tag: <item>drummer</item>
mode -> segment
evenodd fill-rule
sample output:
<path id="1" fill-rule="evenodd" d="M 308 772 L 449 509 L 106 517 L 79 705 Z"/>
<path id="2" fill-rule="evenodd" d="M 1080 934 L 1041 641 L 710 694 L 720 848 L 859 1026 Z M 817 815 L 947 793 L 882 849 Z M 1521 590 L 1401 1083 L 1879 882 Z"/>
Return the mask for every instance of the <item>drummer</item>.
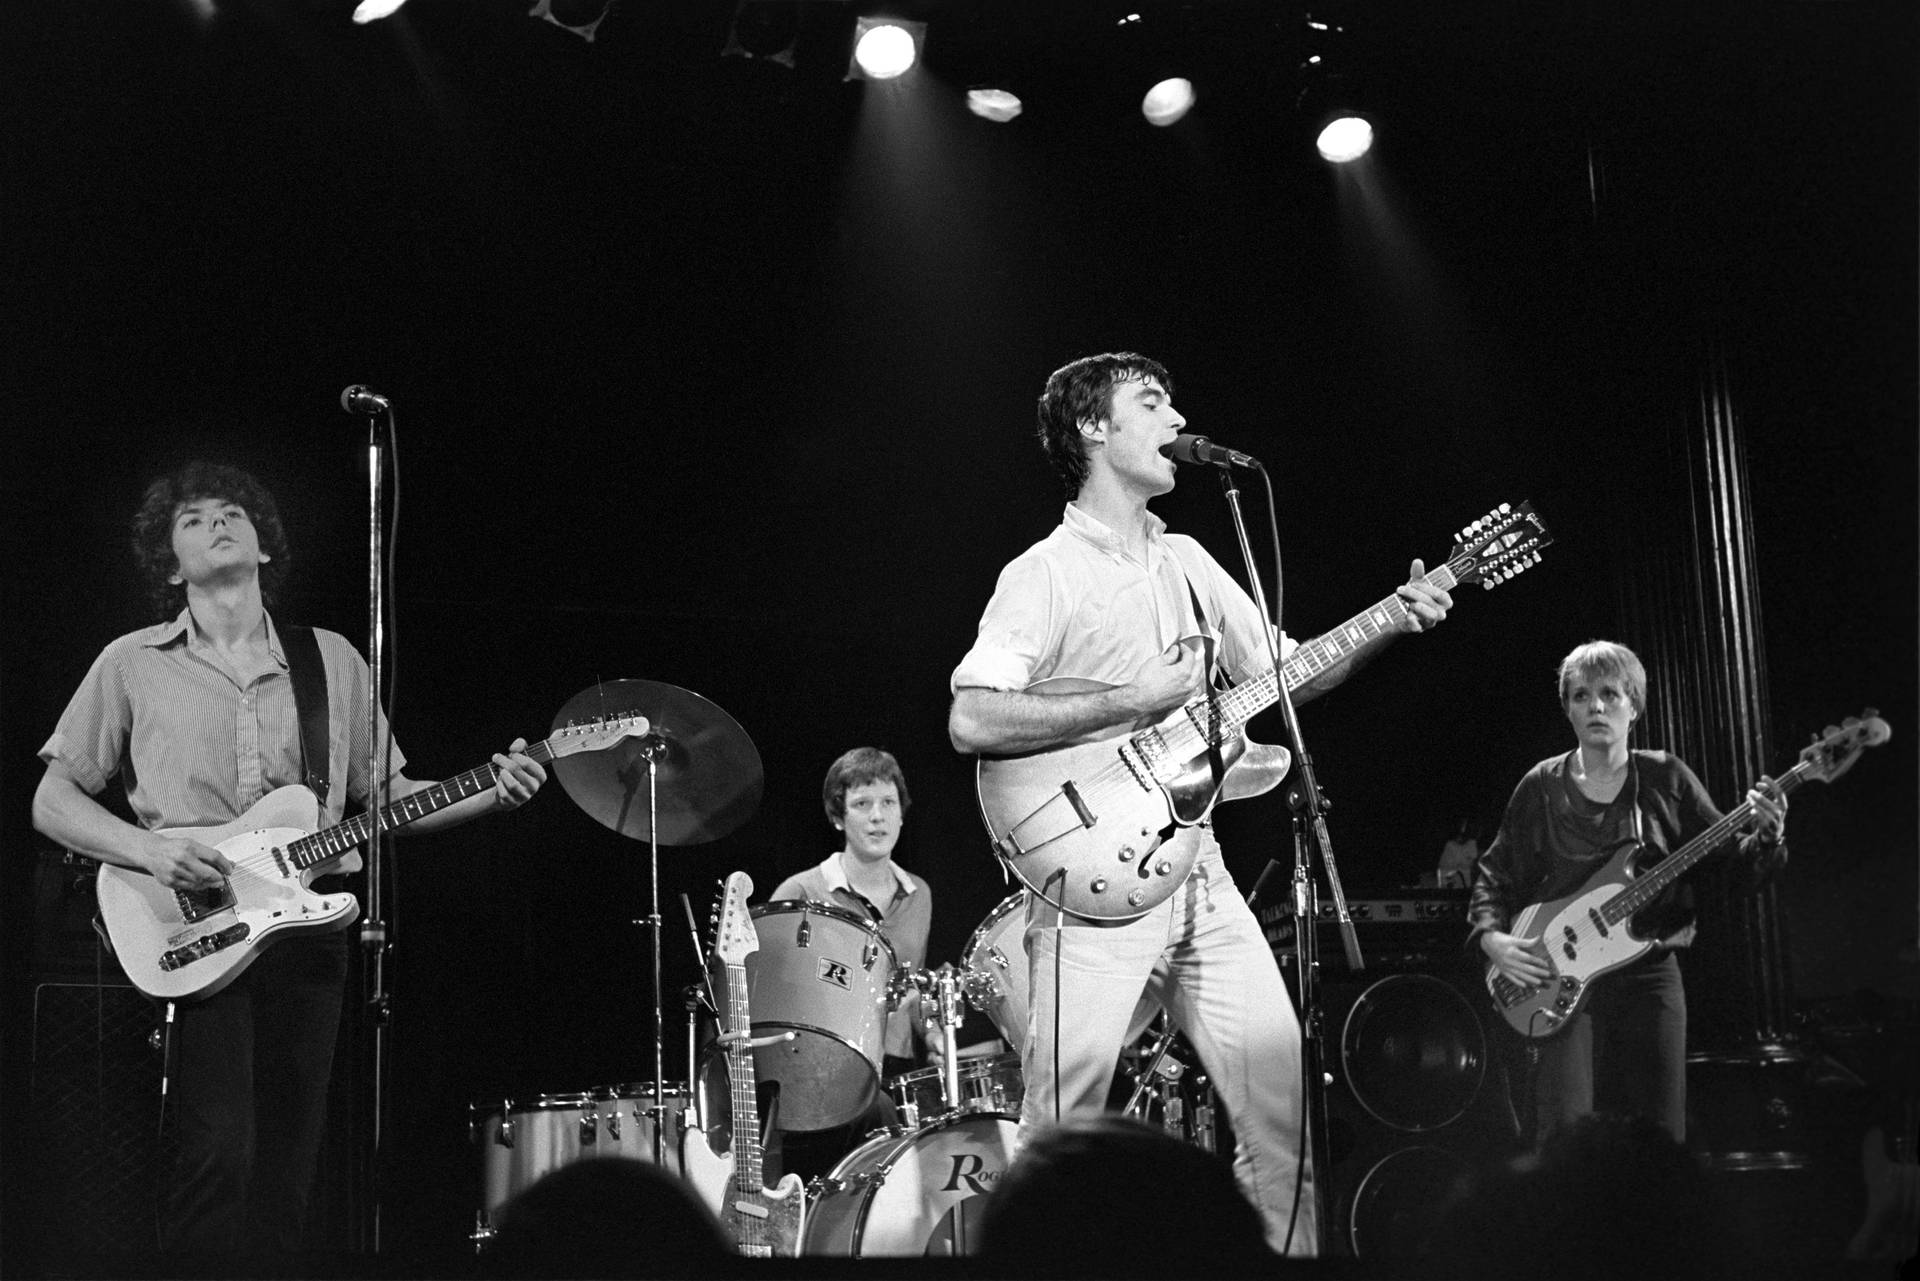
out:
<path id="1" fill-rule="evenodd" d="M 874 747 L 857 747 L 843 754 L 830 765 L 823 787 L 823 803 L 830 824 L 844 835 L 843 847 L 818 864 L 783 881 L 772 894 L 772 901 L 803 900 L 828 903 L 871 921 L 894 949 L 897 974 L 910 973 L 924 966 L 931 921 L 931 890 L 927 881 L 895 863 L 893 856 L 910 802 L 905 779 L 894 755 Z M 918 1066 L 936 1029 L 922 1022 L 920 993 L 911 990 L 889 1017 L 884 1040 L 883 1075 L 890 1077 Z"/>
<path id="2" fill-rule="evenodd" d="M 910 802 L 905 778 L 894 755 L 877 748 L 860 746 L 841 755 L 828 770 L 821 792 L 827 819 L 844 836 L 842 847 L 817 865 L 782 881 L 770 901 L 807 900 L 840 908 L 872 922 L 895 951 L 896 974 L 910 974 L 924 966 L 932 914 L 929 882 L 894 863 L 893 856 Z M 883 1089 L 868 1113 L 835 1131 L 781 1135 L 784 1168 L 807 1177 L 823 1172 L 874 1129 L 899 1122 L 891 1099 Z M 882 1078 L 886 1080 L 915 1068 L 940 1049 L 938 1028 L 922 1019 L 923 1003 L 917 990 L 910 989 L 889 1016 L 883 1042 Z"/>

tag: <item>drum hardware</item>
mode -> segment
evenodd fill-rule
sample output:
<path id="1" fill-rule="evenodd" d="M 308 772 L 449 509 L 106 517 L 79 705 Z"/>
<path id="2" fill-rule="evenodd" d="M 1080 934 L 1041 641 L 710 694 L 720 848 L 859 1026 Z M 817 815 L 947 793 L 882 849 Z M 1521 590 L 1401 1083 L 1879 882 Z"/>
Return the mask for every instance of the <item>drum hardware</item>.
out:
<path id="1" fill-rule="evenodd" d="M 651 731 L 640 738 L 625 738 L 607 751 L 582 753 L 557 759 L 553 768 L 567 794 L 591 817 L 618 834 L 648 841 L 651 910 L 646 918 L 651 950 L 653 1032 L 653 1095 L 656 1117 L 665 1114 L 659 847 L 712 842 L 746 822 L 758 807 L 763 783 L 763 768 L 752 740 L 731 716 L 701 696 L 673 685 L 645 680 L 623 680 L 591 686 L 571 698 L 556 717 L 554 729 L 638 713 L 646 715 Z M 665 1164 L 664 1126 L 653 1127 L 653 1161 Z M 635 813 L 644 782 L 645 806 Z"/>

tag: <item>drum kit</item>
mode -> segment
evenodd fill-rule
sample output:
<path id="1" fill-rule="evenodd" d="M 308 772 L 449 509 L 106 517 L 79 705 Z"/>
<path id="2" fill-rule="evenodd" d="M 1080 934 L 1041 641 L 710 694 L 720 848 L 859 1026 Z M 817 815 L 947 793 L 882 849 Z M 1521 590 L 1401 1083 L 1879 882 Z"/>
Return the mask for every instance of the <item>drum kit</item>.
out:
<path id="1" fill-rule="evenodd" d="M 875 1130 L 809 1186 L 800 1254 L 847 1257 L 968 1254 L 979 1203 L 1011 1162 L 1023 1087 L 1020 1062 L 1029 1004 L 1024 950 L 1025 890 L 999 903 L 968 940 L 961 964 L 906 971 L 874 922 L 832 904 L 785 899 L 750 908 L 758 946 L 746 958 L 753 1068 L 760 1083 L 778 1083 L 778 1127 L 803 1134 L 848 1126 L 869 1114 L 884 1088 L 901 1121 Z M 592 686 L 563 707 L 555 728 L 639 713 L 652 725 L 649 735 L 555 762 L 556 777 L 581 810 L 618 834 L 647 842 L 651 854 L 654 1074 L 649 1082 L 469 1105 L 469 1134 L 481 1155 L 482 1205 L 470 1240 L 484 1249 L 501 1206 L 547 1173 L 598 1154 L 649 1160 L 684 1180 L 717 1209 L 731 1175 L 729 1116 L 712 1070 L 725 1059 L 697 1047 L 700 1007 L 717 1008 L 710 994 L 688 992 L 685 1082 L 664 1079 L 664 1011 L 661 1004 L 658 848 L 718 840 L 752 817 L 763 788 L 759 753 L 738 722 L 697 694 L 657 681 L 626 680 Z M 1126 1111 L 1211 1147 L 1210 1092 L 1170 1053 L 1173 1037 L 1158 1003 L 1148 996 L 1136 1011 L 1120 1067 L 1135 1083 Z M 887 1018 L 915 991 L 940 1047 L 939 1063 L 882 1080 Z M 966 1049 L 956 1046 L 968 1006 L 988 1017 L 1004 1040 Z"/>

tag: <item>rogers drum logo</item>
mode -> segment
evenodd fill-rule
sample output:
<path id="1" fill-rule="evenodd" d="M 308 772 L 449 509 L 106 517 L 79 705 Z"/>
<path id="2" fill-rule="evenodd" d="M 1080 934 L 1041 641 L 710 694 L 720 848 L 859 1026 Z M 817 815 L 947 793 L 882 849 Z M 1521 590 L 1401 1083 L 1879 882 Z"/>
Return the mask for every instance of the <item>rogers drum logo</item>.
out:
<path id="1" fill-rule="evenodd" d="M 821 957 L 817 963 L 817 977 L 820 981 L 831 984 L 844 990 L 851 990 L 852 985 L 848 963 Z"/>
<path id="2" fill-rule="evenodd" d="M 976 1195 L 985 1195 L 1005 1171 L 998 1169 L 988 1169 L 982 1156 L 976 1153 L 960 1153 L 951 1156 L 951 1169 L 949 1179 L 940 1191 L 947 1192 L 959 1191 L 963 1183 Z"/>

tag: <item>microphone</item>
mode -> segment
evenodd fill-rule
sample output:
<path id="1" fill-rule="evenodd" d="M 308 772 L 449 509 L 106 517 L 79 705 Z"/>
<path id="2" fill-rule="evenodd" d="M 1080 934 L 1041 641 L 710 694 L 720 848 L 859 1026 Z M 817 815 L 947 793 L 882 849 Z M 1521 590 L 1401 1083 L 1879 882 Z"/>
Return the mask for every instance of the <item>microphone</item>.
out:
<path id="1" fill-rule="evenodd" d="M 356 384 L 346 388 L 339 399 L 343 409 L 350 414 L 370 416 L 390 411 L 390 403 L 387 398 L 365 386 Z"/>
<path id="2" fill-rule="evenodd" d="M 1213 444 L 1207 437 L 1183 433 L 1161 451 L 1178 461 L 1195 465 L 1240 466 L 1258 469 L 1262 465 L 1250 455 Z"/>

